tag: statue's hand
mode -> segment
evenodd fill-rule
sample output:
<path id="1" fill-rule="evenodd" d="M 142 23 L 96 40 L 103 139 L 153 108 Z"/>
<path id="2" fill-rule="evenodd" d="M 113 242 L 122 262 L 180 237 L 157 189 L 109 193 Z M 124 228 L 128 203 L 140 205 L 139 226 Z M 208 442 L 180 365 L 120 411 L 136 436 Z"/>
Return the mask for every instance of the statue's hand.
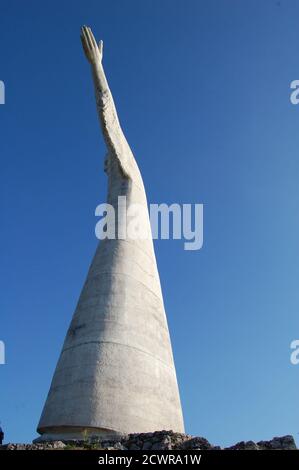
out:
<path id="1" fill-rule="evenodd" d="M 94 65 L 98 64 L 102 62 L 103 52 L 103 41 L 100 41 L 98 46 L 97 44 L 93 34 L 90 28 L 84 25 L 81 29 L 81 39 L 84 51 L 87 58 L 89 62 L 93 65 Z"/>

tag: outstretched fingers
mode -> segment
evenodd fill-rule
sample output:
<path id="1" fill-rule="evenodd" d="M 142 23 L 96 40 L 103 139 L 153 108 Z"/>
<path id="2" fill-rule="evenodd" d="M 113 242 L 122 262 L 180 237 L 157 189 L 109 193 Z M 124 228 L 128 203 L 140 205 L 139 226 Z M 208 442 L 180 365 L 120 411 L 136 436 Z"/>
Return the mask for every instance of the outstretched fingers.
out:
<path id="1" fill-rule="evenodd" d="M 93 46 L 94 47 L 97 49 L 97 47 L 98 47 L 95 39 L 90 27 L 87 28 L 87 29 L 89 36 L 90 39 Z"/>
<path id="2" fill-rule="evenodd" d="M 89 56 L 89 52 L 86 41 L 82 33 L 80 36 L 80 37 L 82 44 L 84 52 L 87 57 Z"/>
<path id="3" fill-rule="evenodd" d="M 88 35 L 87 28 L 86 26 L 83 26 L 81 30 L 82 32 L 83 37 L 86 44 L 87 49 L 92 49 L 92 44 Z"/>
<path id="4" fill-rule="evenodd" d="M 86 25 L 84 28 L 85 33 L 89 48 L 92 49 L 94 49 L 94 39 L 92 34 L 90 28 L 89 29 Z"/>
<path id="5" fill-rule="evenodd" d="M 102 59 L 102 55 L 103 45 L 102 41 L 101 41 L 98 46 L 97 43 L 93 34 L 90 27 L 85 26 L 81 27 L 81 39 L 84 51 L 88 59 L 91 63 L 101 61 Z"/>

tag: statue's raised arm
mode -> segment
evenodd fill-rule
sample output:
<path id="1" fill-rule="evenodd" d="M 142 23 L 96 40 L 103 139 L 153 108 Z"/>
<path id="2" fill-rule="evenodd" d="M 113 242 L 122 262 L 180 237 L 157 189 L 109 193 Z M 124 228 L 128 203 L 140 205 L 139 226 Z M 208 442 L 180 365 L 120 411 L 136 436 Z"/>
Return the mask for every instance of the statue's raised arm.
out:
<path id="1" fill-rule="evenodd" d="M 117 158 L 123 174 L 127 177 L 131 177 L 130 170 L 132 161 L 134 158 L 120 125 L 112 95 L 109 88 L 102 64 L 103 52 L 103 41 L 97 43 L 90 28 L 84 25 L 81 29 L 81 39 L 84 51 L 87 58 L 91 65 L 95 89 L 97 108 L 105 141 L 111 156 Z"/>

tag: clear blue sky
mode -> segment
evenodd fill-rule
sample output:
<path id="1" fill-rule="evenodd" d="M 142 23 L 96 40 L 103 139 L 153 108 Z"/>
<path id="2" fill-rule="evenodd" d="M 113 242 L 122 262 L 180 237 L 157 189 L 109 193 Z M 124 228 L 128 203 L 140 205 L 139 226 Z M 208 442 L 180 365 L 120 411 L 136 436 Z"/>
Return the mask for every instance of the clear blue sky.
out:
<path id="1" fill-rule="evenodd" d="M 299 338 L 299 157 L 299 107 L 290 104 L 290 82 L 299 78 L 299 1 L 189 0 L 30 1 L 2 0 L 0 20 L 0 79 L 6 83 L 6 105 L 0 106 L 1 204 L 1 321 L 0 339 L 6 342 L 7 364 L 0 367 L 0 418 L 8 441 L 29 441 L 36 436 L 35 431 L 62 343 L 97 243 L 94 233 L 96 205 L 105 200 L 107 183 L 103 168 L 104 144 L 99 131 L 89 69 L 81 49 L 79 30 L 82 23 L 92 26 L 97 37 L 104 39 L 104 64 L 119 112 L 122 124 L 142 171 L 150 202 L 204 203 L 204 248 L 196 252 L 184 251 L 182 241 L 156 241 L 155 245 L 174 351 L 187 433 L 204 436 L 215 444 L 228 445 L 244 439 L 266 439 L 277 435 L 292 434 L 299 437 L 299 366 L 290 365 L 290 341 Z"/>

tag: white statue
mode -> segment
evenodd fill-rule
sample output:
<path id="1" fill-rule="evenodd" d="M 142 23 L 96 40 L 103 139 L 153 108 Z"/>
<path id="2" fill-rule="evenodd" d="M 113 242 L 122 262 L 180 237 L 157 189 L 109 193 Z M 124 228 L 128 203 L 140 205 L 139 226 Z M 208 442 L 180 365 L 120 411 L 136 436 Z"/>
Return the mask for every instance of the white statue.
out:
<path id="1" fill-rule="evenodd" d="M 152 239 L 105 239 L 100 242 L 92 262 L 59 358 L 50 389 L 38 427 L 43 439 L 81 439 L 83 431 L 93 435 L 116 435 L 121 433 L 151 432 L 165 429 L 184 433 L 182 412 L 170 340 Z M 105 165 L 108 176 L 108 202 L 116 208 L 119 195 L 127 197 L 127 205 L 133 203 L 142 204 L 147 211 L 147 201 L 141 175 L 134 157 L 121 128 L 112 96 L 104 72 L 102 63 L 103 43 L 97 44 L 89 27 L 82 27 L 81 37 L 85 54 L 91 66 L 95 89 L 97 108 L 108 152 Z M 148 214 L 145 223 L 151 230 Z"/>

